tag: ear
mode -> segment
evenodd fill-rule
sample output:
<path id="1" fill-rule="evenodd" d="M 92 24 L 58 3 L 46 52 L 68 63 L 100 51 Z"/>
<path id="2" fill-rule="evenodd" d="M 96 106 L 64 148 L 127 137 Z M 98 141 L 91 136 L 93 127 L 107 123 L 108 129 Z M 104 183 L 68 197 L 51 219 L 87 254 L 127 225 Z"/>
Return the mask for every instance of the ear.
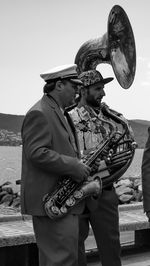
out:
<path id="1" fill-rule="evenodd" d="M 64 90 L 64 84 L 60 81 L 62 80 L 58 80 L 56 83 L 56 88 L 58 91 L 62 91 L 63 88 Z"/>

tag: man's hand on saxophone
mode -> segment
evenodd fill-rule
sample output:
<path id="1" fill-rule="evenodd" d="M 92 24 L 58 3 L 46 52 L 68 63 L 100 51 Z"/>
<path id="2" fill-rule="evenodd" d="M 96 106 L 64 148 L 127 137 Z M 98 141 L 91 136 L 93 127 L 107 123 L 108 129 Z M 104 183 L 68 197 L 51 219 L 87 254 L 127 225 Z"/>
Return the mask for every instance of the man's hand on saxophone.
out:
<path id="1" fill-rule="evenodd" d="M 91 168 L 81 161 L 79 160 L 78 159 L 74 173 L 72 176 L 72 179 L 77 182 L 79 183 L 87 179 L 90 174 L 91 170 Z"/>

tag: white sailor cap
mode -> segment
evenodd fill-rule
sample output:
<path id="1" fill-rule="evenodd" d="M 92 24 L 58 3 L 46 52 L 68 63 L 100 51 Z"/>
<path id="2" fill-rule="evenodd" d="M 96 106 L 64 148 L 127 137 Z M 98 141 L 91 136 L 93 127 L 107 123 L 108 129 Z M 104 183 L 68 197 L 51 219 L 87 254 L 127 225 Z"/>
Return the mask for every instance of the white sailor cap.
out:
<path id="1" fill-rule="evenodd" d="M 45 73 L 40 74 L 41 78 L 43 78 L 45 82 L 49 83 L 50 82 L 59 79 L 67 79 L 74 83 L 79 84 L 77 85 L 81 85 L 83 84 L 81 80 L 78 78 L 77 69 L 77 65 L 75 64 L 70 64 L 68 65 L 64 65 L 53 68 L 44 72 Z"/>

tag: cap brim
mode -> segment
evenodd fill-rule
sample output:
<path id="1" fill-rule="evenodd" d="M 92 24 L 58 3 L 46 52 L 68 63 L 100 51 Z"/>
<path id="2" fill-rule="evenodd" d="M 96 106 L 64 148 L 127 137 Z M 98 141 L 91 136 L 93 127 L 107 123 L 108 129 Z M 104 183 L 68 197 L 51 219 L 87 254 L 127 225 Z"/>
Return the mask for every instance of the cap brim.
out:
<path id="1" fill-rule="evenodd" d="M 106 84 L 110 82 L 115 78 L 112 77 L 108 77 L 110 78 L 106 78 L 101 81 L 103 84 Z"/>
<path id="2" fill-rule="evenodd" d="M 83 82 L 79 79 L 69 79 L 70 81 L 78 85 L 83 85 Z"/>

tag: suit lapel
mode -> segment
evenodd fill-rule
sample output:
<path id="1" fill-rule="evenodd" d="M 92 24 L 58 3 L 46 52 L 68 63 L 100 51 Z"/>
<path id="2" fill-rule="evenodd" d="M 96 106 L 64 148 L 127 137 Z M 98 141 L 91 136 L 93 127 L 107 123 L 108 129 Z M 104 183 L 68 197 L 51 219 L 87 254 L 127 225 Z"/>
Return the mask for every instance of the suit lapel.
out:
<path id="1" fill-rule="evenodd" d="M 48 98 L 45 94 L 43 97 L 44 102 L 45 100 L 47 104 L 51 106 L 50 107 L 54 109 L 56 115 L 59 119 L 62 125 L 63 125 L 67 132 L 68 133 L 70 142 L 73 147 L 75 151 L 78 155 L 78 157 L 80 153 L 79 150 L 79 145 L 76 132 L 74 125 L 71 119 L 72 118 L 70 118 L 72 125 L 69 126 L 69 125 L 64 116 L 62 112 L 57 104 L 53 98 Z M 76 145 L 73 144 L 75 143 Z M 73 138 L 74 136 L 74 140 Z"/>

